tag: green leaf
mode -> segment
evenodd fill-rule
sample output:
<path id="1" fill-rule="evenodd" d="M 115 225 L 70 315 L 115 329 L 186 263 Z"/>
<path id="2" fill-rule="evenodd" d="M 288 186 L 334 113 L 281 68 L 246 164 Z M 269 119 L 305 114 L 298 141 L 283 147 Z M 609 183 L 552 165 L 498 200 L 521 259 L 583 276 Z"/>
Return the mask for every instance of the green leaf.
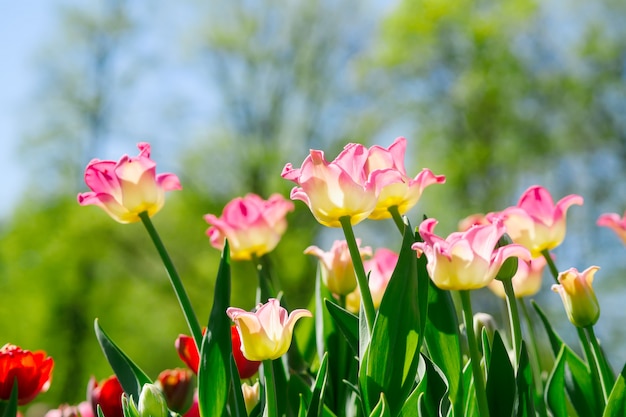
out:
<path id="1" fill-rule="evenodd" d="M 18 410 L 18 389 L 17 378 L 14 378 L 14 380 L 11 391 L 10 396 L 8 401 L 0 401 L 0 417 L 16 417 Z"/>
<path id="2" fill-rule="evenodd" d="M 239 376 L 239 372 L 237 368 L 236 362 L 233 355 L 231 353 L 230 358 L 230 369 L 231 389 L 230 402 L 231 416 L 236 417 L 248 417 L 242 390 L 241 387 L 241 381 Z"/>
<path id="3" fill-rule="evenodd" d="M 533 382 L 533 375 L 525 342 L 522 340 L 520 352 L 519 362 L 516 380 L 518 397 L 516 415 L 518 417 L 535 416 L 534 398 L 535 396 Z"/>
<path id="4" fill-rule="evenodd" d="M 416 239 L 410 227 L 406 227 L 398 261 L 384 295 L 375 320 L 370 342 L 366 352 L 367 360 L 361 363 L 361 384 L 364 403 L 369 411 L 375 404 L 380 404 L 381 393 L 383 393 L 390 413 L 396 415 L 410 394 L 415 383 L 420 354 L 419 350 L 421 342 L 420 306 L 418 304 L 418 286 L 417 257 L 411 246 Z"/>
<path id="5" fill-rule="evenodd" d="M 380 393 L 380 398 L 378 402 L 372 411 L 369 416 L 372 417 L 391 417 L 389 406 L 385 398 L 385 397 L 384 393 Z"/>
<path id="6" fill-rule="evenodd" d="M 449 292 L 439 289 L 429 279 L 428 302 L 428 320 L 425 330 L 425 342 L 428 348 L 429 356 L 432 360 L 443 372 L 447 376 L 450 392 L 450 396 L 456 415 L 462 415 L 464 394 L 461 377 L 462 371 L 462 357 L 458 333 L 459 323 L 455 308 Z"/>
<path id="7" fill-rule="evenodd" d="M 553 369 L 548 379 L 546 387 L 546 399 L 549 409 L 554 417 L 568 417 L 565 395 L 565 378 L 566 346 L 563 344 L 559 352 Z"/>
<path id="8" fill-rule="evenodd" d="M 625 365 L 617 379 L 609 396 L 607 404 L 602 417 L 622 417 L 626 415 L 626 365 Z"/>
<path id="9" fill-rule="evenodd" d="M 306 416 L 309 417 L 320 417 L 322 414 L 324 402 L 324 394 L 326 386 L 328 374 L 328 353 L 325 353 L 322 359 L 313 388 L 311 399 Z"/>
<path id="10" fill-rule="evenodd" d="M 335 325 L 343 335 L 348 343 L 348 344 L 355 354 L 358 352 L 359 326 L 359 318 L 353 314 L 338 305 L 329 299 L 323 299 L 328 312 L 332 318 Z"/>
<path id="11" fill-rule="evenodd" d="M 118 379 L 123 389 L 133 400 L 136 405 L 143 385 L 152 381 L 112 340 L 100 326 L 97 318 L 94 322 L 94 327 L 97 339 L 106 358 Z"/>
<path id="12" fill-rule="evenodd" d="M 590 371 L 585 362 L 570 348 L 566 345 L 552 327 L 547 317 L 535 302 L 531 303 L 537 312 L 548 335 L 553 352 L 555 356 L 559 354 L 562 346 L 566 347 L 564 355 L 566 369 L 565 376 L 565 388 L 571 404 L 580 416 L 588 416 L 601 414 L 601 405 L 594 395 L 595 391 Z"/>
<path id="13" fill-rule="evenodd" d="M 471 363 L 468 361 L 464 367 L 462 375 L 463 389 L 463 406 L 464 414 L 459 414 L 468 417 L 480 417 L 479 414 L 475 392 L 474 385 L 472 368 L 471 367 Z"/>
<path id="14" fill-rule="evenodd" d="M 230 328 L 231 322 L 226 313 L 230 303 L 230 264 L 228 243 L 226 241 L 216 279 L 213 303 L 207 328 L 203 338 L 200 354 L 200 363 L 198 375 L 198 402 L 201 415 L 207 417 L 220 417 L 228 401 L 228 390 L 231 383 L 230 362 L 232 347 Z"/>
<path id="15" fill-rule="evenodd" d="M 425 415 L 434 416 L 444 415 L 450 407 L 450 402 L 448 397 L 449 391 L 449 387 L 446 376 L 443 373 L 428 357 L 421 355 L 421 359 L 418 371 L 420 377 L 420 381 L 415 390 L 424 394 L 422 399 L 419 403 L 418 409 L 425 413 Z"/>
<path id="16" fill-rule="evenodd" d="M 516 390 L 516 383 L 514 370 L 510 362 L 507 350 L 498 331 L 495 331 L 491 347 L 491 353 L 488 364 L 486 387 L 486 391 L 489 410 L 489 414 L 495 416 L 511 416 L 514 406 Z"/>

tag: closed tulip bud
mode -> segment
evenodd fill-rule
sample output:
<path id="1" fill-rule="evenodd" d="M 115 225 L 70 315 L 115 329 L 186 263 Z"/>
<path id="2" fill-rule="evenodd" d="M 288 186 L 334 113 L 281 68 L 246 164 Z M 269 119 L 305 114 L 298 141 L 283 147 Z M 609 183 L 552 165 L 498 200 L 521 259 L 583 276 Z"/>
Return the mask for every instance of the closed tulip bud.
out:
<path id="1" fill-rule="evenodd" d="M 516 274 L 518 267 L 519 262 L 517 257 L 509 257 L 504 261 L 497 274 L 495 279 L 500 280 L 510 280 Z M 498 248 L 508 245 L 513 244 L 512 239 L 505 233 L 499 240 L 496 246 Z"/>
<path id="2" fill-rule="evenodd" d="M 490 314 L 484 313 L 476 313 L 473 318 L 474 334 L 479 338 L 481 337 L 483 329 L 486 331 L 490 343 L 493 339 L 493 335 L 497 329 L 497 325 L 495 319 Z"/>
<path id="3" fill-rule="evenodd" d="M 175 369 L 162 371 L 157 378 L 156 385 L 163 393 L 166 399 L 168 408 L 180 414 L 184 414 L 192 406 L 195 385 L 192 370 L 177 368 Z"/>
<path id="4" fill-rule="evenodd" d="M 143 387 L 141 391 L 138 403 L 138 407 L 139 417 L 169 417 L 169 412 L 166 399 L 162 391 L 154 384 L 146 383 Z"/>
<path id="5" fill-rule="evenodd" d="M 247 413 L 249 414 L 256 406 L 260 400 L 260 386 L 258 380 L 251 386 L 244 382 L 241 386 L 243 396 Z"/>
<path id="6" fill-rule="evenodd" d="M 552 286 L 552 290 L 561 296 L 566 312 L 571 323 L 578 327 L 583 328 L 594 325 L 599 318 L 600 312 L 600 307 L 592 287 L 592 284 L 595 272 L 601 268 L 595 266 L 591 266 L 581 273 L 575 268 L 571 268 L 565 272 L 561 272 L 558 277 L 559 285 L 556 284 Z"/>

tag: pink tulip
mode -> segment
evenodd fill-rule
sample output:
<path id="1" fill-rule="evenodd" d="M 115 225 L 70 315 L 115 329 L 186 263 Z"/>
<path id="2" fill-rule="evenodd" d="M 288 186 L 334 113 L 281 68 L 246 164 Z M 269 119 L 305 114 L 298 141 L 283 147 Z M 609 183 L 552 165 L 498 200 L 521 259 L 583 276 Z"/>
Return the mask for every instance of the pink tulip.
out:
<path id="1" fill-rule="evenodd" d="M 495 217 L 503 217 L 506 231 L 514 242 L 522 245 L 530 250 L 533 258 L 541 256 L 543 250 L 550 250 L 561 244 L 564 239 L 566 231 L 566 215 L 568 208 L 572 205 L 582 205 L 584 200 L 581 196 L 573 194 L 566 196 L 554 204 L 552 196 L 545 188 L 538 186 L 532 186 L 524 192 L 516 206 L 510 207 L 497 214 L 488 214 L 488 219 Z"/>
<path id="2" fill-rule="evenodd" d="M 445 176 L 436 176 L 428 169 L 424 169 L 414 178 L 410 178 L 406 173 L 404 162 L 406 147 L 406 139 L 399 136 L 388 149 L 376 145 L 370 148 L 365 168 L 367 176 L 378 170 L 383 172 L 376 177 L 379 183 L 377 187 L 380 191 L 375 209 L 369 216 L 370 219 L 378 220 L 392 217 L 388 209 L 396 205 L 400 214 L 404 214 L 417 204 L 425 188 L 430 185 L 445 182 Z"/>
<path id="3" fill-rule="evenodd" d="M 552 285 L 552 290 L 560 295 L 570 322 L 576 326 L 582 328 L 590 326 L 596 323 L 599 318 L 600 312 L 599 304 L 592 286 L 593 279 L 595 274 L 600 268 L 597 266 L 591 266 L 581 273 L 575 267 L 559 274 L 558 279 L 560 285 L 556 284 Z"/>
<path id="4" fill-rule="evenodd" d="M 419 227 L 419 232 L 424 242 L 415 242 L 412 247 L 418 252 L 419 257 L 423 252 L 428 259 L 427 269 L 432 280 L 440 288 L 446 290 L 470 290 L 484 287 L 493 280 L 506 259 L 512 257 L 518 257 L 525 260 L 530 259 L 528 250 L 517 244 L 506 245 L 496 249 L 496 245 L 501 236 L 505 233 L 505 229 L 500 220 L 488 225 L 475 225 L 465 232 L 456 232 L 449 235 L 445 240 L 433 233 L 437 221 L 431 218 L 423 221 Z"/>
<path id="5" fill-rule="evenodd" d="M 398 260 L 398 254 L 386 248 L 381 248 L 377 250 L 372 258 L 364 261 L 364 270 L 369 273 L 369 279 L 368 284 L 372 297 L 373 303 L 375 308 L 379 308 L 381 302 Z M 346 297 L 346 308 L 353 313 L 358 313 L 360 306 L 360 294 L 358 287 Z"/>
<path id="6" fill-rule="evenodd" d="M 362 144 L 349 143 L 334 161 L 327 162 L 322 151 L 312 149 L 299 169 L 293 168 L 291 163 L 286 164 L 282 172 L 281 176 L 296 183 L 298 186 L 293 188 L 290 196 L 292 200 L 300 200 L 306 203 L 319 223 L 329 227 L 341 227 L 340 218 L 349 216 L 352 226 L 367 218 L 376 207 L 378 194 L 377 186 L 382 187 L 387 184 L 383 181 L 379 181 L 375 178 L 383 171 L 376 171 L 368 177 L 365 168 L 368 161 L 368 150 Z"/>
<path id="7" fill-rule="evenodd" d="M 182 188 L 176 175 L 172 174 L 162 174 L 156 175 L 156 163 L 150 159 L 150 145 L 146 143 L 138 143 L 140 154 L 136 157 L 131 157 L 124 155 L 119 162 L 109 161 L 92 160 L 88 165 L 85 172 L 85 183 L 93 191 L 79 194 L 78 201 L 80 205 L 95 205 L 100 207 L 115 220 L 121 223 L 130 223 L 140 221 L 139 213 L 147 212 L 149 216 L 156 214 L 164 204 L 166 191 L 178 190 Z"/>
<path id="8" fill-rule="evenodd" d="M 511 279 L 516 298 L 528 297 L 538 293 L 541 288 L 543 272 L 547 263 L 544 257 L 540 256 L 529 261 L 519 259 L 517 272 Z M 502 282 L 498 280 L 494 280 L 488 284 L 488 288 L 496 295 L 501 298 L 505 298 L 506 296 Z"/>
<path id="9" fill-rule="evenodd" d="M 272 298 L 265 304 L 259 304 L 255 312 L 250 312 L 230 306 L 225 313 L 235 322 L 241 341 L 241 351 L 248 360 L 254 361 L 273 360 L 278 358 L 287 352 L 291 344 L 293 331 L 296 321 L 303 317 L 312 317 L 312 313 L 305 309 L 297 309 L 288 314 L 287 310 L 281 307 L 278 300 Z"/>
<path id="10" fill-rule="evenodd" d="M 321 265 L 321 273 L 322 281 L 332 294 L 342 295 L 346 295 L 353 291 L 357 285 L 356 277 L 354 267 L 346 240 L 341 241 L 336 240 L 331 247 L 330 251 L 326 252 L 316 246 L 310 246 L 305 249 L 304 253 L 318 257 Z M 359 248 L 362 259 L 372 255 L 372 251 L 370 247 Z M 361 241 L 357 238 L 357 245 L 360 246 Z"/>
<path id="11" fill-rule="evenodd" d="M 622 218 L 616 213 L 609 213 L 603 214 L 599 217 L 597 221 L 597 225 L 600 226 L 608 227 L 614 231 L 622 241 L 626 244 L 626 210 Z"/>
<path id="12" fill-rule="evenodd" d="M 267 201 L 254 194 L 248 194 L 242 198 L 236 198 L 227 204 L 224 209 L 221 218 L 211 214 L 204 215 L 204 219 L 212 225 L 207 231 L 211 244 L 216 248 L 222 250 L 226 239 L 229 243 L 231 258 L 235 260 L 249 260 L 263 255 L 270 252 L 276 247 L 287 227 L 286 214 L 294 209 L 294 204 L 278 194 L 272 195 Z"/>
<path id="13" fill-rule="evenodd" d="M 458 224 L 458 228 L 457 228 L 459 232 L 463 232 L 469 230 L 472 226 L 477 225 L 483 225 L 490 224 L 485 215 L 481 213 L 475 213 L 464 218 L 460 220 Z"/>

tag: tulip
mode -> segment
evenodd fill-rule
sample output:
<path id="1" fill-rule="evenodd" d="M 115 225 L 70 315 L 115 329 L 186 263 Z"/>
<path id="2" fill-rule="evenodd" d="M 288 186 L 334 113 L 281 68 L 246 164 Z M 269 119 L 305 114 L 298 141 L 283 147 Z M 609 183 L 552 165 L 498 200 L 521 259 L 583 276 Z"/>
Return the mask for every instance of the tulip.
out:
<path id="1" fill-rule="evenodd" d="M 18 404 L 23 405 L 28 403 L 34 399 L 39 393 L 47 391 L 51 382 L 51 374 L 54 364 L 53 359 L 47 356 L 46 352 L 42 351 L 38 351 L 32 352 L 28 350 L 24 350 L 18 346 L 6 343 L 0 350 L 0 400 L 9 400 L 15 381 L 17 381 L 18 395 Z"/>
<path id="2" fill-rule="evenodd" d="M 241 386 L 242 392 L 247 413 L 249 414 L 256 406 L 260 400 L 260 388 L 259 381 L 257 381 L 251 386 L 244 382 Z"/>
<path id="3" fill-rule="evenodd" d="M 626 210 L 622 218 L 616 213 L 609 213 L 603 214 L 598 218 L 597 223 L 598 226 L 608 227 L 614 231 L 622 241 L 626 244 Z"/>
<path id="4" fill-rule="evenodd" d="M 230 255 L 232 260 L 250 260 L 270 252 L 276 247 L 287 227 L 286 214 L 294 209 L 294 204 L 278 194 L 272 195 L 267 201 L 254 194 L 249 194 L 244 197 L 234 199 L 225 206 L 221 218 L 211 214 L 204 215 L 205 220 L 212 225 L 207 231 L 211 244 L 218 249 L 223 249 L 225 240 L 229 241 Z"/>
<path id="5" fill-rule="evenodd" d="M 423 252 L 428 259 L 427 269 L 432 280 L 440 289 L 449 290 L 469 290 L 481 288 L 485 286 L 494 279 L 505 260 L 511 257 L 518 257 L 524 259 L 531 259 L 528 250 L 517 244 L 506 245 L 496 249 L 496 245 L 501 236 L 505 233 L 505 229 L 500 220 L 488 225 L 475 225 L 465 232 L 456 232 L 449 235 L 445 240 L 433 233 L 437 221 L 433 218 L 424 220 L 420 225 L 418 230 L 424 242 L 416 242 L 411 247 L 417 251 L 419 257 Z"/>
<path id="6" fill-rule="evenodd" d="M 146 212 L 151 217 L 159 211 L 164 204 L 166 191 L 179 190 L 181 186 L 178 177 L 173 174 L 156 174 L 156 163 L 150 159 L 150 145 L 146 143 L 138 143 L 140 153 L 136 158 L 125 155 L 117 162 L 94 159 L 88 165 L 85 172 L 85 182 L 92 191 L 78 194 L 78 202 L 82 205 L 95 205 L 100 207 L 115 220 L 121 223 L 130 223 L 140 221 L 139 213 Z"/>
<path id="7" fill-rule="evenodd" d="M 138 411 L 139 417 L 168 417 L 170 416 L 167 404 L 167 401 L 162 391 L 154 384 L 146 383 L 143 386 L 139 396 L 137 409 Z"/>
<path id="8" fill-rule="evenodd" d="M 475 225 L 484 225 L 492 223 L 486 219 L 485 214 L 480 213 L 476 213 L 466 217 L 459 221 L 458 226 L 458 231 L 461 232 L 467 231 L 470 228 Z"/>
<path id="9" fill-rule="evenodd" d="M 357 285 L 356 277 L 354 267 L 346 241 L 335 240 L 330 251 L 326 252 L 316 246 L 310 246 L 305 249 L 304 253 L 316 256 L 320 259 L 322 281 L 331 292 L 341 296 L 346 295 L 353 291 Z M 362 259 L 373 254 L 370 247 L 359 248 Z M 360 246 L 360 240 L 357 238 L 357 245 Z"/>
<path id="10" fill-rule="evenodd" d="M 497 214 L 493 213 L 488 215 L 488 219 L 492 222 L 495 217 L 503 217 L 507 232 L 514 242 L 522 245 L 529 249 L 533 258 L 541 256 L 543 251 L 550 250 L 561 244 L 564 239 L 566 231 L 566 214 L 569 207 L 575 204 L 582 205 L 584 200 L 581 196 L 573 194 L 566 196 L 554 204 L 552 196 L 545 188 L 538 186 L 532 186 L 524 192 L 516 206 L 510 207 Z"/>
<path id="11" fill-rule="evenodd" d="M 243 354 L 241 350 L 241 343 L 239 335 L 235 326 L 231 326 L 231 336 L 232 350 L 239 374 L 241 379 L 246 379 L 251 377 L 257 372 L 260 365 L 260 361 L 252 361 L 247 359 Z M 199 354 L 194 341 L 190 336 L 180 334 L 175 343 L 179 356 L 192 371 L 197 375 L 199 364 Z"/>
<path id="12" fill-rule="evenodd" d="M 543 272 L 547 263 L 545 257 L 538 257 L 528 261 L 519 259 L 517 271 L 511 279 L 512 284 L 516 298 L 528 297 L 536 294 L 541 289 Z M 488 288 L 496 295 L 501 298 L 505 298 L 506 296 L 502 282 L 498 280 L 494 280 L 488 284 Z"/>
<path id="13" fill-rule="evenodd" d="M 280 176 L 297 184 L 292 190 L 290 196 L 292 200 L 300 200 L 306 203 L 314 216 L 320 224 L 330 227 L 341 227 L 340 218 L 347 216 L 350 220 L 350 224 L 355 225 L 368 217 L 376 207 L 378 196 L 378 188 L 387 184 L 383 181 L 379 181 L 375 178 L 383 171 L 377 170 L 368 177 L 365 170 L 369 151 L 361 144 L 349 143 L 334 161 L 330 162 L 326 161 L 323 151 L 311 150 L 299 169 L 293 167 L 291 163 L 286 164 Z"/>
<path id="14" fill-rule="evenodd" d="M 122 398 L 124 391 L 118 379 L 115 375 L 113 375 L 99 383 L 92 377 L 89 382 L 87 393 L 88 400 L 91 404 L 94 415 L 97 416 L 97 407 L 99 404 L 105 417 L 123 417 Z"/>
<path id="15" fill-rule="evenodd" d="M 297 309 L 288 314 L 287 310 L 282 307 L 277 299 L 270 298 L 266 304 L 259 304 L 255 312 L 248 312 L 239 308 L 229 307 L 226 312 L 229 317 L 234 321 L 241 340 L 241 350 L 245 358 L 253 361 L 274 360 L 286 353 L 290 346 L 294 327 L 297 320 L 303 317 L 312 317 L 312 313 L 305 309 Z"/>
<path id="16" fill-rule="evenodd" d="M 381 302 L 398 260 L 398 254 L 386 248 L 381 248 L 377 250 L 372 258 L 364 262 L 364 269 L 369 272 L 369 278 L 368 285 L 372 296 L 372 300 L 375 308 L 379 308 Z M 359 312 L 360 304 L 360 293 L 357 287 L 355 290 L 346 297 L 346 308 L 355 314 Z"/>
<path id="17" fill-rule="evenodd" d="M 568 317 L 571 323 L 578 327 L 583 328 L 594 325 L 598 321 L 600 313 L 600 308 L 592 286 L 593 279 L 596 271 L 600 269 L 598 266 L 591 266 L 581 273 L 575 267 L 559 274 L 558 279 L 560 285 L 556 284 L 552 285 L 552 290 L 560 295 L 562 300 Z"/>
<path id="18" fill-rule="evenodd" d="M 192 406 L 195 384 L 193 378 L 193 372 L 188 369 L 175 368 L 162 371 L 159 375 L 155 384 L 163 393 L 167 402 L 168 408 L 177 413 L 183 414 Z"/>
<path id="19" fill-rule="evenodd" d="M 428 169 L 424 169 L 414 178 L 409 177 L 406 173 L 404 162 L 406 147 L 406 139 L 400 136 L 388 149 L 375 145 L 369 149 L 367 161 L 365 168 L 367 176 L 378 170 L 383 172 L 376 177 L 380 183 L 378 200 L 375 208 L 368 218 L 376 220 L 390 218 L 389 208 L 396 206 L 400 215 L 404 214 L 417 204 L 425 188 L 433 184 L 445 182 L 445 176 L 436 176 Z"/>
<path id="20" fill-rule="evenodd" d="M 94 416 L 90 402 L 84 401 L 76 405 L 61 404 L 58 408 L 47 411 L 44 417 L 94 417 Z"/>

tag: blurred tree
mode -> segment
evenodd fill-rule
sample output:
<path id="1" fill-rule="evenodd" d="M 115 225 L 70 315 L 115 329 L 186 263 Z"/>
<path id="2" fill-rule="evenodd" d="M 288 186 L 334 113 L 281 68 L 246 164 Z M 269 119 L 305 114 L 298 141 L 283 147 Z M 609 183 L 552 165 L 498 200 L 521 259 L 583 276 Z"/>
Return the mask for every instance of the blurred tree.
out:
<path id="1" fill-rule="evenodd" d="M 446 174 L 449 183 L 437 190 L 447 202 L 462 201 L 468 212 L 490 210 L 516 197 L 520 181 L 519 174 L 546 173 L 545 168 L 555 169 L 564 155 L 592 153 L 600 147 L 619 148 L 622 154 L 626 151 L 625 132 L 619 110 L 625 105 L 623 75 L 626 44 L 618 34 L 623 31 L 614 16 L 624 16 L 626 8 L 608 1 L 586 5 L 561 5 L 524 0 L 497 2 L 466 0 L 451 3 L 443 0 L 403 0 L 385 22 L 382 39 L 377 55 L 380 67 L 389 81 L 386 85 L 396 97 L 403 117 L 413 121 L 417 138 L 415 148 L 423 159 L 431 161 L 431 168 Z M 567 192 L 573 192 L 577 184 L 566 185 Z"/>

